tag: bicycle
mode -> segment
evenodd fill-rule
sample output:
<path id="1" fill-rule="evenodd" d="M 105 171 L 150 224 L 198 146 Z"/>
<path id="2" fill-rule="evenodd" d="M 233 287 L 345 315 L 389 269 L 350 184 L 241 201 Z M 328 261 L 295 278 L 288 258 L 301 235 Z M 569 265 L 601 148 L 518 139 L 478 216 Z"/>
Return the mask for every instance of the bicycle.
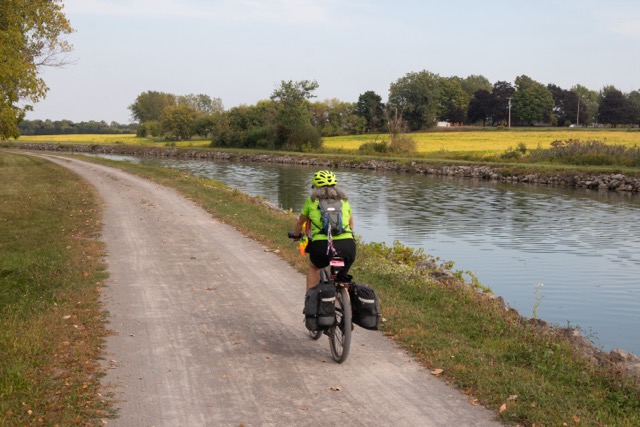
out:
<path id="1" fill-rule="evenodd" d="M 344 259 L 339 257 L 332 257 L 328 266 L 320 270 L 320 279 L 321 283 L 333 284 L 336 288 L 335 309 L 335 318 L 332 326 L 325 330 L 308 331 L 310 336 L 313 340 L 319 340 L 323 334 L 329 336 L 331 354 L 334 361 L 338 363 L 343 363 L 347 358 L 349 354 L 351 342 L 351 335 L 353 330 L 351 302 L 348 289 L 348 283 L 339 280 L 339 275 L 344 265 Z M 290 233 L 289 238 L 296 238 Z"/>
<path id="2" fill-rule="evenodd" d="M 333 360 L 338 363 L 343 363 L 347 358 L 350 350 L 351 336 L 353 330 L 352 319 L 352 311 L 351 302 L 348 290 L 348 284 L 335 279 L 337 279 L 341 270 L 344 265 L 344 260 L 339 257 L 333 257 L 330 261 L 330 265 L 320 271 L 321 279 L 324 283 L 332 283 L 336 288 L 335 310 L 336 314 L 334 323 L 327 331 L 309 331 L 311 338 L 317 341 L 324 332 L 329 338 L 331 351 Z"/>

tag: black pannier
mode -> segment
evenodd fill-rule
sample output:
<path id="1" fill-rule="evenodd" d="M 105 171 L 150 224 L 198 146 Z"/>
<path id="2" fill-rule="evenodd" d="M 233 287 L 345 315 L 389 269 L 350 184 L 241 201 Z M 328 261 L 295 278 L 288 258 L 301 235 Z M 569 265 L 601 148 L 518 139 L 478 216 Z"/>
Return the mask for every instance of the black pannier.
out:
<path id="1" fill-rule="evenodd" d="M 304 309 L 305 319 L 305 325 L 309 331 L 314 331 L 323 330 L 333 326 L 335 319 L 335 307 L 336 291 L 334 285 L 327 283 L 321 283 L 307 290 L 305 297 L 305 305 Z"/>
<path id="2" fill-rule="evenodd" d="M 352 319 L 353 323 L 370 330 L 378 330 L 381 317 L 381 312 L 378 297 L 373 289 L 363 284 L 353 282 L 349 284 L 349 290 L 352 307 Z"/>

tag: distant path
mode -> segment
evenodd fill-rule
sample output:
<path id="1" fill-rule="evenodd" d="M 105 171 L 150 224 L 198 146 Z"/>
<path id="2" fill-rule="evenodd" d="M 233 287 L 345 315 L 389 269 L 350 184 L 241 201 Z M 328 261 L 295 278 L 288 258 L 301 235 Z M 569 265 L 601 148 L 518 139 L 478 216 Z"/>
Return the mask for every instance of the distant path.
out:
<path id="1" fill-rule="evenodd" d="M 469 398 L 430 374 L 381 333 L 356 328 L 349 358 L 342 366 L 332 362 L 326 337 L 317 342 L 308 338 L 302 316 L 304 277 L 280 258 L 221 222 L 172 190 L 112 168 L 66 158 L 41 155 L 76 172 L 97 187 L 105 204 L 102 240 L 107 244 L 109 279 L 104 290 L 104 301 L 115 336 L 107 338 L 105 361 L 107 376 L 102 382 L 115 393 L 120 418 L 108 421 L 111 426 L 318 426 L 327 425 L 370 426 L 495 426 L 494 414 L 470 403 Z"/>

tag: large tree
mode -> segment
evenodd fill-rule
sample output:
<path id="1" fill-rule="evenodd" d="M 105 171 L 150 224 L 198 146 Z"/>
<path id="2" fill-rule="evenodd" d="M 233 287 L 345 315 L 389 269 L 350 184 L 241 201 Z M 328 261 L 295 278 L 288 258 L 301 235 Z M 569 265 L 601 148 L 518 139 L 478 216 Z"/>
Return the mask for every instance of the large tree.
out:
<path id="1" fill-rule="evenodd" d="M 491 92 L 485 89 L 477 90 L 469 103 L 467 114 L 468 123 L 469 122 L 473 124 L 482 120 L 482 125 L 485 126 L 488 120 L 492 117 L 493 97 Z"/>
<path id="2" fill-rule="evenodd" d="M 577 95 L 579 103 L 579 120 L 576 124 L 580 126 L 585 126 L 597 122 L 597 115 L 599 107 L 600 97 L 598 92 L 591 90 L 581 85 L 576 85 L 570 89 Z"/>
<path id="3" fill-rule="evenodd" d="M 504 124 L 508 124 L 509 118 L 509 103 L 515 92 L 515 89 L 511 83 L 504 81 L 497 81 L 494 85 L 491 93 L 492 97 L 490 118 L 492 118 L 492 123 L 496 125 Z"/>
<path id="4" fill-rule="evenodd" d="M 128 107 L 132 114 L 132 117 L 141 124 L 147 122 L 154 121 L 158 122 L 162 120 L 162 116 L 164 109 L 170 106 L 175 106 L 177 103 L 176 96 L 172 94 L 155 91 L 149 91 L 139 94 L 134 102 Z"/>
<path id="5" fill-rule="evenodd" d="M 356 104 L 355 113 L 359 116 L 364 118 L 366 122 L 366 132 L 371 132 L 384 130 L 385 126 L 384 121 L 384 105 L 382 102 L 382 97 L 373 91 L 367 91 L 360 95 Z"/>
<path id="6" fill-rule="evenodd" d="M 319 147 L 321 144 L 321 138 L 319 132 L 311 125 L 310 100 L 316 96 L 312 93 L 319 87 L 318 82 L 305 80 L 295 82 L 290 80 L 288 81 L 281 81 L 280 87 L 274 90 L 270 99 L 276 103 L 278 112 L 276 119 L 277 135 L 276 148 L 283 148 L 299 150 L 309 147 Z"/>
<path id="7" fill-rule="evenodd" d="M 25 101 L 35 103 L 44 98 L 48 89 L 44 81 L 39 75 L 42 66 L 62 66 L 66 61 L 65 54 L 69 53 L 73 47 L 62 38 L 74 31 L 62 11 L 63 7 L 61 0 L 1 0 L 0 5 L 0 139 L 15 138 L 19 137 L 18 124 L 24 118 L 25 112 L 33 109 L 30 104 L 20 105 Z"/>
<path id="8" fill-rule="evenodd" d="M 392 83 L 389 90 L 389 99 L 387 107 L 389 111 L 389 116 L 396 116 L 396 113 L 405 122 L 410 130 L 420 130 L 435 126 L 440 105 L 440 91 L 441 87 L 440 82 L 441 79 L 439 75 L 423 70 L 423 71 L 409 73 Z"/>
<path id="9" fill-rule="evenodd" d="M 525 75 L 521 75 L 515 79 L 516 90 L 513 96 L 513 105 L 512 109 L 513 117 L 522 124 L 532 125 L 543 122 L 550 123 L 554 105 L 552 94 L 547 87 Z"/>
<path id="10" fill-rule="evenodd" d="M 630 124 L 634 122 L 633 111 L 634 106 L 631 101 L 619 90 L 613 86 L 605 86 L 602 90 L 598 113 L 598 121 L 604 124 L 608 124 L 614 127 L 623 124 Z"/>

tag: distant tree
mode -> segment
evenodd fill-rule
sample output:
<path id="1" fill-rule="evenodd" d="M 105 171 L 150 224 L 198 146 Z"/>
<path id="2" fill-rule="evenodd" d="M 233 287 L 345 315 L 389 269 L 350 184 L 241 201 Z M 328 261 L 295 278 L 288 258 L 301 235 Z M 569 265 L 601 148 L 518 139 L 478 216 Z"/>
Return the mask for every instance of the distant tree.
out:
<path id="1" fill-rule="evenodd" d="M 604 124 L 608 124 L 614 127 L 624 124 L 630 124 L 634 122 L 633 111 L 634 106 L 630 100 L 619 90 L 612 85 L 602 88 L 598 113 L 598 121 Z"/>
<path id="2" fill-rule="evenodd" d="M 224 111 L 224 107 L 221 98 L 212 98 L 208 95 L 204 94 L 190 94 L 177 97 L 177 105 L 186 105 L 206 115 L 209 115 L 215 112 Z"/>
<path id="3" fill-rule="evenodd" d="M 470 100 L 467 115 L 467 121 L 471 123 L 482 121 L 482 125 L 485 126 L 488 120 L 490 120 L 492 116 L 492 111 L 494 100 L 492 93 L 489 90 L 481 89 L 476 91 L 474 95 Z"/>
<path id="4" fill-rule="evenodd" d="M 597 117 L 600 97 L 598 92 L 589 89 L 580 85 L 576 85 L 570 89 L 577 95 L 579 103 L 579 120 L 576 120 L 576 124 L 584 126 L 595 123 L 597 121 Z"/>
<path id="5" fill-rule="evenodd" d="M 554 103 L 553 113 L 557 126 L 568 126 L 572 124 L 576 124 L 577 114 L 578 116 L 579 100 L 578 95 L 574 92 L 560 88 L 559 86 L 550 83 L 547 87 L 552 95 Z"/>
<path id="6" fill-rule="evenodd" d="M 550 124 L 554 105 L 553 98 L 547 87 L 525 75 L 521 75 L 515 79 L 516 90 L 513 96 L 513 104 L 512 111 L 513 117 L 518 121 L 530 125 L 543 122 Z"/>
<path id="7" fill-rule="evenodd" d="M 131 112 L 133 118 L 140 123 L 143 123 L 149 121 L 161 121 L 163 112 L 165 108 L 177 105 L 176 96 L 172 94 L 154 91 L 148 91 L 139 94 L 135 101 L 128 107 Z"/>
<path id="8" fill-rule="evenodd" d="M 509 98 L 513 98 L 515 90 L 511 83 L 504 81 L 499 81 L 494 84 L 491 94 L 492 102 L 490 117 L 493 125 L 507 124 L 508 120 L 509 106 Z"/>
<path id="9" fill-rule="evenodd" d="M 455 78 L 440 78 L 439 83 L 439 100 L 438 119 L 442 121 L 448 121 L 452 123 L 461 123 L 465 121 L 470 97 L 463 89 L 459 79 Z"/>
<path id="10" fill-rule="evenodd" d="M 201 114 L 193 108 L 185 105 L 167 106 L 163 111 L 160 122 L 161 124 L 162 132 L 171 139 L 180 140 L 189 140 L 195 133 L 195 125 L 198 118 Z"/>
<path id="11" fill-rule="evenodd" d="M 389 90 L 388 111 L 399 113 L 403 120 L 407 125 L 409 130 L 420 130 L 435 126 L 440 106 L 440 76 L 425 70 L 422 71 L 409 73 L 392 83 Z M 390 114 L 390 118 L 396 114 Z"/>
<path id="12" fill-rule="evenodd" d="M 378 94 L 373 91 L 367 91 L 359 96 L 355 109 L 355 114 L 365 119 L 366 124 L 365 127 L 365 132 L 372 132 L 384 130 L 384 104 L 382 103 L 382 99 Z"/>
<path id="13" fill-rule="evenodd" d="M 322 141 L 319 133 L 311 123 L 311 115 L 308 100 L 316 96 L 312 93 L 319 87 L 318 82 L 305 80 L 295 82 L 290 80 L 281 82 L 280 87 L 274 90 L 270 99 L 275 102 L 277 107 L 277 114 L 275 121 L 277 132 L 276 148 L 283 148 L 295 150 L 300 150 L 319 147 Z"/>
<path id="14" fill-rule="evenodd" d="M 322 136 L 334 136 L 363 133 L 366 127 L 366 120 L 355 113 L 355 104 L 338 100 L 335 98 L 323 101 L 315 102 L 310 105 L 311 119 L 312 124 L 319 130 Z"/>
<path id="15" fill-rule="evenodd" d="M 453 77 L 458 80 L 462 88 L 469 97 L 469 98 L 473 97 L 475 93 L 479 90 L 485 90 L 490 92 L 493 86 L 489 80 L 485 77 L 481 75 L 471 75 L 465 78 Z"/>
<path id="16" fill-rule="evenodd" d="M 640 90 L 636 90 L 629 93 L 628 98 L 632 106 L 632 123 L 640 127 Z"/>
<path id="17" fill-rule="evenodd" d="M 71 34 L 73 30 L 63 12 L 62 2 L 57 0 L 43 1 L 0 1 L 0 140 L 19 137 L 18 125 L 28 111 L 32 110 L 32 106 L 23 102 L 35 103 L 44 98 L 48 89 L 43 79 L 39 76 L 41 68 L 47 66 L 63 66 L 66 61 L 65 55 L 72 50 L 72 46 L 62 38 L 67 34 Z"/>

